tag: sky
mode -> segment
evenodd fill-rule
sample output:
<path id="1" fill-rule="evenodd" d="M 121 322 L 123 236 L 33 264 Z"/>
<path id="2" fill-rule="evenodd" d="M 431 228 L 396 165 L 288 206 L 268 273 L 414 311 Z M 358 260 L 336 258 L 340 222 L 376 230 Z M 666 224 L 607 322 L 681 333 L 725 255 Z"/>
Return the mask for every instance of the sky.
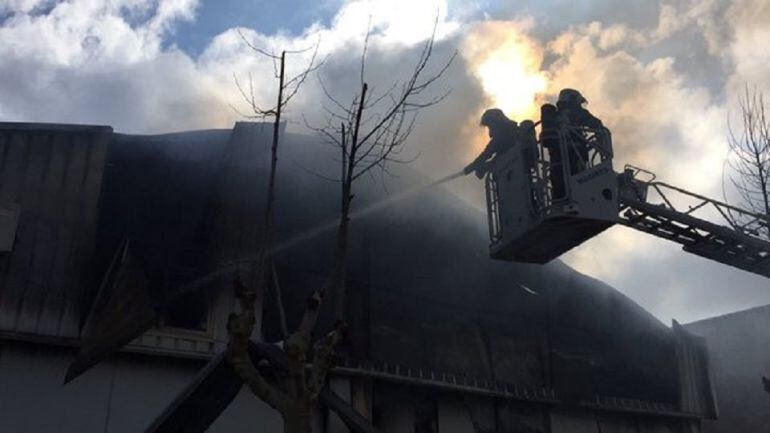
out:
<path id="1" fill-rule="evenodd" d="M 267 106 L 275 97 L 272 61 L 251 51 L 243 39 L 266 50 L 300 50 L 318 44 L 318 56 L 326 62 L 304 85 L 285 115 L 291 131 L 309 133 L 304 123 L 324 122 L 324 94 L 321 84 L 342 100 L 350 100 L 356 87 L 367 24 L 373 29 L 367 52 L 366 79 L 374 89 L 383 90 L 410 71 L 422 44 L 436 22 L 437 43 L 430 68 L 437 68 L 455 52 L 458 56 L 431 92 L 450 94 L 442 103 L 421 113 L 409 144 L 419 157 L 412 166 L 434 179 L 464 166 L 485 145 L 485 131 L 478 127 L 478 118 L 485 108 L 498 107 L 517 120 L 534 117 L 540 103 L 553 100 L 561 87 L 579 88 L 589 101 L 588 108 L 613 131 L 616 171 L 628 163 L 655 171 L 660 180 L 716 198 L 722 198 L 723 169 L 727 151 L 728 120 L 736 117 L 736 99 L 745 85 L 770 93 L 770 3 L 765 0 L 543 1 L 367 0 L 206 1 L 192 0 L 0 0 L 0 121 L 29 121 L 112 125 L 117 132 L 148 134 L 192 129 L 229 128 L 249 107 L 244 104 L 234 82 L 251 83 L 257 101 Z M 673 318 L 685 322 L 770 303 L 768 280 L 681 252 L 679 246 L 621 227 L 615 227 L 561 257 L 579 271 L 609 283 L 667 323 Z M 447 187 L 460 197 L 483 210 L 483 184 L 472 177 L 455 181 Z M 288 73 L 302 71 L 313 50 L 289 55 Z"/>

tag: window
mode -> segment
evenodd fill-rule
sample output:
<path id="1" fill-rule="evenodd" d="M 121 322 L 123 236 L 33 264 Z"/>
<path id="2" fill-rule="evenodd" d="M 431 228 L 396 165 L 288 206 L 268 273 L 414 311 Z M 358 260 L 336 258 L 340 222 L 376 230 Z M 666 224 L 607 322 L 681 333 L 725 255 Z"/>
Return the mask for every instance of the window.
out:
<path id="1" fill-rule="evenodd" d="M 197 291 L 182 295 L 171 304 L 165 308 L 161 317 L 161 327 L 166 328 L 174 328 L 200 332 L 207 332 L 209 319 L 209 305 L 207 293 L 204 291 Z"/>

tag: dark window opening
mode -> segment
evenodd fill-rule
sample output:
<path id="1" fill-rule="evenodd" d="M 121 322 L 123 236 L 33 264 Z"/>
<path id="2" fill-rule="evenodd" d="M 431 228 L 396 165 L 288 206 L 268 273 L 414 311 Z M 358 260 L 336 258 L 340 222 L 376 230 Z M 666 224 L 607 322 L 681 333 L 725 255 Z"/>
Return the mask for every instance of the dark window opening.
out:
<path id="1" fill-rule="evenodd" d="M 163 314 L 161 323 L 163 327 L 168 327 L 205 332 L 207 330 L 208 318 L 208 301 L 205 293 L 187 293 L 175 300 L 170 306 L 166 307 Z"/>

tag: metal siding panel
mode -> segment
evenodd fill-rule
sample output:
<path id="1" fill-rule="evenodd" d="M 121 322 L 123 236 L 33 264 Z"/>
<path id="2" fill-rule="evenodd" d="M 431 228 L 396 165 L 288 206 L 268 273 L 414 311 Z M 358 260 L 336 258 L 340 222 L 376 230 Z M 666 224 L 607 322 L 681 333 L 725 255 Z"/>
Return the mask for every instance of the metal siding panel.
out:
<path id="1" fill-rule="evenodd" d="M 11 135 L 6 132 L 0 132 L 0 174 L 2 174 L 5 168 L 8 158 L 8 154 L 10 147 L 10 143 Z"/>
<path id="2" fill-rule="evenodd" d="M 231 433 L 244 431 L 244 426 L 258 426 L 259 431 L 264 432 L 283 432 L 283 423 L 280 414 L 262 401 L 254 397 L 250 390 L 245 387 L 243 387 L 232 402 L 228 405 L 222 413 L 205 432 L 210 433 Z M 319 428 L 312 430 L 320 432 L 324 431 Z"/>
<path id="3" fill-rule="evenodd" d="M 597 428 L 599 433 L 639 433 L 638 422 L 633 419 L 626 419 L 619 417 L 609 418 L 600 416 L 597 422 Z"/>
<path id="4" fill-rule="evenodd" d="M 350 378 L 330 377 L 328 381 L 328 389 L 341 398 L 345 405 L 350 405 L 351 397 L 351 393 Z M 328 417 L 327 420 L 326 430 L 330 432 L 338 432 L 340 433 L 345 432 L 346 428 L 344 421 L 335 413 L 331 412 Z"/>
<path id="5" fill-rule="evenodd" d="M 105 135 L 96 135 L 92 137 L 92 146 L 90 147 L 88 169 L 85 177 L 83 189 L 85 200 L 84 207 L 90 222 L 94 223 L 98 217 L 98 204 L 101 190 L 107 151 L 107 145 L 108 137 Z M 95 232 L 95 225 L 88 225 L 92 232 Z"/>
<path id="6" fill-rule="evenodd" d="M 0 329 L 14 331 L 73 337 L 78 335 L 82 289 L 82 268 L 91 255 L 108 136 L 102 131 L 49 131 L 44 124 L 39 129 L 7 130 L 0 132 L 0 158 L 0 200 L 22 204 L 17 243 L 11 255 L 4 260 L 0 285 Z"/>
<path id="7" fill-rule="evenodd" d="M 55 218 L 56 244 L 56 251 L 51 268 L 51 277 L 38 324 L 38 333 L 44 335 L 59 335 L 59 325 L 66 295 L 65 289 L 72 276 L 71 252 L 73 239 L 71 226 L 65 221 Z M 54 135 L 51 144 L 51 150 L 48 167 L 44 175 L 44 185 L 43 185 L 47 208 L 46 213 L 52 218 L 60 213 L 64 206 L 65 198 L 62 193 L 64 173 L 70 149 L 70 143 L 68 137 L 64 135 Z"/>
<path id="8" fill-rule="evenodd" d="M 592 413 L 576 412 L 565 412 L 553 411 L 551 414 L 551 433 L 597 433 L 599 427 L 595 418 Z"/>
<path id="9" fill-rule="evenodd" d="M 33 225 L 20 223 L 17 242 L 13 252 L 10 257 L 8 273 L 2 292 L 2 298 L 0 298 L 0 330 L 11 331 L 15 331 L 16 326 L 18 319 L 19 310 L 24 294 L 25 285 L 30 264 L 33 258 L 32 253 L 35 242 L 36 229 Z"/>
<path id="10" fill-rule="evenodd" d="M 716 403 L 713 397 L 705 342 L 698 337 L 691 334 L 674 320 L 672 327 L 676 341 L 676 353 L 678 366 L 680 390 L 680 411 L 697 415 L 708 418 L 716 418 Z"/>
<path id="11" fill-rule="evenodd" d="M 82 293 L 81 272 L 84 261 L 84 254 L 87 250 L 86 246 L 92 244 L 92 239 L 83 238 L 82 226 L 88 223 L 83 221 L 85 213 L 83 208 L 84 200 L 82 196 L 83 182 L 85 175 L 84 171 L 88 165 L 88 149 L 90 137 L 78 134 L 72 137 L 71 155 L 68 159 L 63 180 L 63 194 L 66 200 L 63 211 L 64 219 L 72 229 L 74 242 L 71 251 L 71 263 L 73 274 L 65 288 L 64 305 L 60 322 L 59 335 L 64 336 L 79 336 L 81 297 Z"/>
<path id="12" fill-rule="evenodd" d="M 28 277 L 25 283 L 25 293 L 20 308 L 16 328 L 16 332 L 33 333 L 38 330 L 38 319 L 40 318 L 46 294 L 48 293 L 56 246 L 55 230 L 52 226 L 39 219 L 36 223 L 36 232 L 34 249 L 30 263 Z"/>
<path id="13" fill-rule="evenodd" d="M 28 147 L 26 137 L 20 133 L 13 133 L 12 131 L 6 139 L 9 147 L 6 152 L 7 157 L 3 159 L 2 173 L 0 173 L 0 200 L 8 202 L 16 202 L 17 198 L 17 191 L 23 175 L 24 169 L 24 161 L 26 157 L 26 152 Z"/>
<path id="14" fill-rule="evenodd" d="M 29 137 L 22 134 L 15 133 L 11 139 L 7 163 L 0 179 L 0 200 L 21 204 L 21 210 L 17 232 L 17 241 L 9 257 L 8 272 L 0 292 L 0 330 L 14 331 L 21 303 L 24 293 L 25 284 L 34 246 L 36 230 L 30 217 L 31 213 L 21 198 L 19 191 L 24 188 L 29 149 Z"/>
<path id="15" fill-rule="evenodd" d="M 66 296 L 65 288 L 71 277 L 70 254 L 73 240 L 71 231 L 66 227 L 60 226 L 56 228 L 56 251 L 51 266 L 51 274 L 50 279 L 38 321 L 37 333 L 41 335 L 60 336 L 60 323 Z"/>
<path id="16" fill-rule="evenodd" d="M 145 433 L 178 432 L 182 431 L 186 433 L 203 432 L 220 416 L 221 412 L 227 408 L 238 393 L 242 386 L 243 381 L 233 370 L 224 352 L 209 360 L 204 368 L 198 372 L 194 379 L 176 396 L 147 428 Z"/>
<path id="17" fill-rule="evenodd" d="M 80 134 L 72 138 L 73 157 L 69 158 L 70 163 L 61 185 L 66 201 L 63 207 L 67 209 L 64 228 L 68 245 L 68 251 L 65 284 L 61 286 L 63 303 L 58 332 L 60 336 L 78 336 L 81 317 L 80 310 L 83 304 L 84 286 L 83 266 L 91 258 L 98 215 L 98 205 L 107 149 L 108 135 L 99 132 L 92 134 Z"/>
<path id="18" fill-rule="evenodd" d="M 0 415 L 0 432 L 16 433 L 29 432 L 76 432 L 80 433 L 103 432 L 105 414 L 109 399 L 108 390 L 112 367 L 108 364 L 96 368 L 75 382 L 64 388 L 61 384 L 61 379 L 71 353 L 47 346 L 27 345 L 4 343 L 2 356 L 0 356 Z"/>
<path id="19" fill-rule="evenodd" d="M 111 433 L 133 433 L 142 432 L 176 395 L 184 389 L 200 368 L 200 363 L 189 363 L 159 358 L 155 359 L 147 357 L 142 360 L 119 357 L 113 362 L 117 364 L 117 373 L 115 377 L 108 423 L 104 431 Z M 90 375 L 89 371 L 84 376 Z"/>
<path id="20" fill-rule="evenodd" d="M 0 202 L 4 202 L 2 191 L 8 184 L 10 180 L 6 174 L 7 168 L 9 164 L 12 136 L 12 134 L 5 132 L 0 132 Z M 3 294 L 10 261 L 10 254 L 0 254 L 0 306 L 2 303 Z"/>
<path id="21" fill-rule="evenodd" d="M 461 399 L 441 398 L 438 404 L 438 433 L 461 433 L 474 432 L 475 430 L 468 411 L 467 407 Z"/>
<path id="22" fill-rule="evenodd" d="M 44 295 L 47 290 L 47 281 L 53 258 L 54 240 L 50 230 L 50 226 L 46 226 L 42 185 L 44 174 L 49 158 L 47 145 L 50 138 L 48 134 L 36 133 L 29 136 L 25 177 L 20 189 L 20 199 L 23 213 L 26 208 L 26 224 L 32 226 L 35 233 L 31 256 L 23 285 L 23 295 L 19 302 L 15 328 L 17 332 L 33 333 L 37 327 L 38 314 L 42 304 Z"/>

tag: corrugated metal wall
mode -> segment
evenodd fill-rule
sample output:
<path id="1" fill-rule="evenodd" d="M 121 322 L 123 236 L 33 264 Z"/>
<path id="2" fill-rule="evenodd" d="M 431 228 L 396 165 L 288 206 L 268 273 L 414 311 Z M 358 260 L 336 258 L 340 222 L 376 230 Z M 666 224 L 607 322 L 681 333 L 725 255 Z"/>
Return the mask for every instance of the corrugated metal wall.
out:
<path id="1" fill-rule="evenodd" d="M 765 392 L 761 377 L 770 375 L 770 305 L 766 305 L 707 319 L 684 325 L 686 330 L 706 339 L 710 374 L 713 374 L 713 385 L 718 407 L 718 419 L 704 421 L 703 431 L 707 433 L 764 432 L 770 431 L 770 396 Z"/>
<path id="2" fill-rule="evenodd" d="M 0 202 L 20 205 L 21 211 L 13 251 L 0 255 L 0 332 L 7 334 L 35 334 L 42 336 L 74 338 L 78 333 L 83 285 L 83 266 L 90 257 L 97 216 L 97 205 L 100 193 L 107 141 L 112 131 L 109 127 L 68 126 L 60 125 L 3 123 L 0 127 Z"/>
<path id="3" fill-rule="evenodd" d="M 676 321 L 673 321 L 673 331 L 677 342 L 676 347 L 680 389 L 680 411 L 687 413 L 697 414 L 709 419 L 716 419 L 718 414 L 717 405 L 709 370 L 708 352 L 705 339 L 690 333 Z"/>
<path id="4" fill-rule="evenodd" d="M 70 349 L 11 342 L 0 346 L 0 433 L 131 433 L 142 432 L 173 398 L 189 382 L 200 367 L 200 362 L 163 357 L 156 357 L 122 354 L 98 365 L 68 385 L 62 386 L 61 381 L 73 354 Z M 280 416 L 254 396 L 244 387 L 236 398 L 209 429 L 208 433 L 243 432 L 279 432 L 281 424 Z"/>

